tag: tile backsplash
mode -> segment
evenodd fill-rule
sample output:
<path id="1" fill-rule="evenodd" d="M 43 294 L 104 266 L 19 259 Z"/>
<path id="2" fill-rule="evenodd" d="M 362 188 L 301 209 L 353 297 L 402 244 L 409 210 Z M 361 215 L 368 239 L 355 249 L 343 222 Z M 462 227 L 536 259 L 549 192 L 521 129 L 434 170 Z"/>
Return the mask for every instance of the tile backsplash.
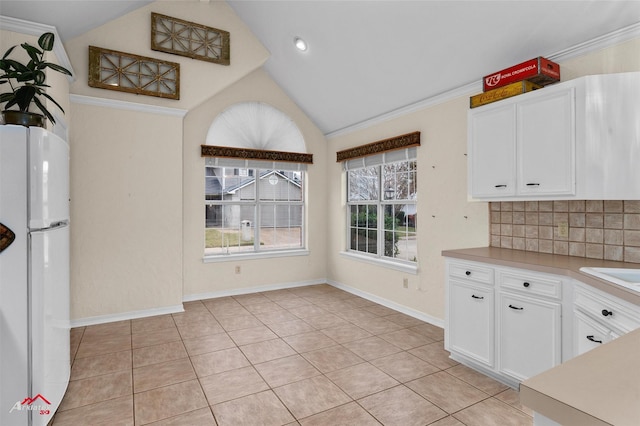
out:
<path id="1" fill-rule="evenodd" d="M 640 200 L 572 200 L 564 201 L 489 202 L 490 216 L 490 246 L 599 259 L 640 263 Z"/>

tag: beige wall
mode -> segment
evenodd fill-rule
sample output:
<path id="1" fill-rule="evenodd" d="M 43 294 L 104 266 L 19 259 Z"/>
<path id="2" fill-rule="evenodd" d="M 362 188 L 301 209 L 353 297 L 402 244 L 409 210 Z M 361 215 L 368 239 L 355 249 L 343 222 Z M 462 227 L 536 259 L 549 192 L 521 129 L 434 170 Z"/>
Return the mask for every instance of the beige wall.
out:
<path id="1" fill-rule="evenodd" d="M 326 205 L 327 189 L 325 172 L 326 162 L 326 140 L 320 131 L 272 80 L 263 70 L 258 70 L 190 112 L 185 118 L 184 157 L 184 294 L 188 297 L 267 286 L 316 282 L 326 277 Z M 313 164 L 308 166 L 306 195 L 307 199 L 306 220 L 309 255 L 303 256 L 246 260 L 233 260 L 211 263 L 203 263 L 205 210 L 204 197 L 204 159 L 200 157 L 200 145 L 204 144 L 210 126 L 219 113 L 234 104 L 247 101 L 259 101 L 269 104 L 291 117 L 302 133 L 306 146 L 306 151 L 313 154 Z M 241 274 L 235 274 L 235 266 L 240 266 Z"/>
<path id="2" fill-rule="evenodd" d="M 444 319 L 444 261 L 441 255 L 442 250 L 489 245 L 489 223 L 487 202 L 467 202 L 467 167 L 466 158 L 468 97 L 463 97 L 391 120 L 356 132 L 329 140 L 328 182 L 330 186 L 328 209 L 330 235 L 327 276 L 332 281 L 347 285 L 417 311 L 437 321 Z M 368 265 L 339 255 L 345 248 L 345 200 L 344 182 L 339 164 L 334 163 L 335 153 L 340 150 L 413 131 L 421 131 L 422 144 L 418 149 L 419 216 L 418 231 L 419 272 L 416 276 L 381 267 Z M 590 74 L 633 71 L 640 71 L 640 39 L 635 39 L 585 55 L 575 57 L 560 63 L 563 80 Z M 404 277 L 409 277 L 409 289 L 402 288 Z"/>

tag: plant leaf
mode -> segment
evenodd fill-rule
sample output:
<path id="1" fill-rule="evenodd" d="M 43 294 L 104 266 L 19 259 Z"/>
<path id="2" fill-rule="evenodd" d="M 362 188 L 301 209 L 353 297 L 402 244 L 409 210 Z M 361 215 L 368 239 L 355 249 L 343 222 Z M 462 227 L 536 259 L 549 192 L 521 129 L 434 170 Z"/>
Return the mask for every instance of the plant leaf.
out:
<path id="1" fill-rule="evenodd" d="M 34 98 L 34 102 L 40 111 L 54 124 L 55 124 L 55 120 L 53 116 L 47 109 L 43 103 L 37 98 Z"/>
<path id="2" fill-rule="evenodd" d="M 19 88 L 15 93 L 16 100 L 20 110 L 25 112 L 28 111 L 29 106 L 31 102 L 35 99 L 36 89 L 34 86 L 26 85 Z"/>
<path id="3" fill-rule="evenodd" d="M 54 103 L 61 111 L 61 112 L 65 113 L 65 112 L 61 105 L 56 101 L 49 95 L 45 92 L 40 91 L 42 92 L 40 94 L 48 99 Z M 35 99 L 37 99 L 36 97 Z"/>
<path id="4" fill-rule="evenodd" d="M 3 60 L 7 58 L 8 55 L 12 52 L 15 47 L 18 47 L 16 46 L 12 46 L 12 47 L 8 49 L 5 53 L 2 58 Z"/>
<path id="5" fill-rule="evenodd" d="M 42 56 L 43 52 L 36 48 L 26 43 L 25 43 L 21 45 L 26 51 L 34 62 L 36 62 L 36 63 L 41 61 L 40 56 Z"/>
<path id="6" fill-rule="evenodd" d="M 4 93 L 0 94 L 0 103 L 2 103 L 10 101 L 14 96 L 13 92 L 9 93 Z"/>
<path id="7" fill-rule="evenodd" d="M 70 71 L 63 67 L 53 63 L 45 62 L 41 64 L 43 68 L 47 67 L 64 74 L 68 75 L 72 75 Z"/>
<path id="8" fill-rule="evenodd" d="M 38 40 L 38 44 L 43 50 L 47 51 L 51 51 L 53 48 L 55 40 L 54 34 L 50 32 L 48 32 L 41 35 Z"/>
<path id="9" fill-rule="evenodd" d="M 30 70 L 26 67 L 26 66 L 19 62 L 11 59 L 5 59 L 5 62 L 11 67 L 15 70 L 19 72 L 26 72 Z"/>

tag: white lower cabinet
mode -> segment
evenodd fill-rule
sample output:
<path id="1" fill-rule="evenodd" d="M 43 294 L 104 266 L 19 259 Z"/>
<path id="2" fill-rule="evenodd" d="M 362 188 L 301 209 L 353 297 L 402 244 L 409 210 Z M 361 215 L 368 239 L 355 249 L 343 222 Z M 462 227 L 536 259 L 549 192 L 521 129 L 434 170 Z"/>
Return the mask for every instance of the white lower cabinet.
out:
<path id="1" fill-rule="evenodd" d="M 561 363 L 561 303 L 544 300 L 526 295 L 514 294 L 500 291 L 497 311 L 498 317 L 498 371 L 518 381 L 522 381 L 557 365 Z"/>

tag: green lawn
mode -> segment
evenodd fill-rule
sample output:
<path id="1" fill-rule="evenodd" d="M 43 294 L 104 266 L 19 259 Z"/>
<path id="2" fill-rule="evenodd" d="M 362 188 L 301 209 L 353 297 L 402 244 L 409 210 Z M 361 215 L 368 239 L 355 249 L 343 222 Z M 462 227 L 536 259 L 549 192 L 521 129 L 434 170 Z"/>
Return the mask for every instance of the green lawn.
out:
<path id="1" fill-rule="evenodd" d="M 224 233 L 217 229 L 208 228 L 210 229 L 206 229 L 205 238 L 205 247 L 209 248 L 232 247 L 254 245 L 253 237 L 250 241 L 242 241 L 241 238 L 240 233 L 236 231 L 225 231 Z"/>

